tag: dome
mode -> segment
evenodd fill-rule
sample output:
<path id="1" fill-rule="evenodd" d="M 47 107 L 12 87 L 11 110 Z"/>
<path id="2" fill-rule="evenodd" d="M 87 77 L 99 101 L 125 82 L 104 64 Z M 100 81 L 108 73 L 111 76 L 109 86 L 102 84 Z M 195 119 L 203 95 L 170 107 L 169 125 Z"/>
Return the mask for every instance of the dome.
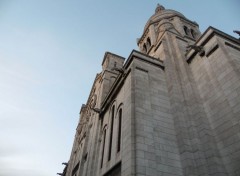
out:
<path id="1" fill-rule="evenodd" d="M 164 19 L 169 18 L 173 16 L 179 16 L 184 18 L 186 17 L 182 14 L 174 10 L 169 9 L 165 9 L 163 6 L 158 4 L 155 10 L 155 14 L 151 16 L 149 20 L 147 22 L 144 28 L 144 32 L 145 31 L 147 27 L 151 24 L 161 20 Z"/>

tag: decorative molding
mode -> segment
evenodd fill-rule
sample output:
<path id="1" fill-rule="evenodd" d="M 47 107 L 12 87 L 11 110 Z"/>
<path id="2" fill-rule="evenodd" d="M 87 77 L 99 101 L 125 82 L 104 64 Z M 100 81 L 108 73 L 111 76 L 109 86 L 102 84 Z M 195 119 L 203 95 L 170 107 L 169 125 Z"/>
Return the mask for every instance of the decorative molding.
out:
<path id="1" fill-rule="evenodd" d="M 178 36 L 176 36 L 176 38 L 187 43 L 188 43 L 188 41 Z"/>
<path id="2" fill-rule="evenodd" d="M 138 70 L 148 73 L 148 70 L 146 70 L 142 68 L 136 66 L 135 68 Z"/>
<path id="3" fill-rule="evenodd" d="M 93 96 L 92 94 L 92 99 L 90 103 L 90 108 L 92 109 L 96 106 L 97 96 L 95 93 Z"/>
<path id="4" fill-rule="evenodd" d="M 232 43 L 226 42 L 225 41 L 225 45 L 229 46 L 230 47 L 239 51 L 240 51 L 240 48 L 236 46 L 231 44 Z"/>

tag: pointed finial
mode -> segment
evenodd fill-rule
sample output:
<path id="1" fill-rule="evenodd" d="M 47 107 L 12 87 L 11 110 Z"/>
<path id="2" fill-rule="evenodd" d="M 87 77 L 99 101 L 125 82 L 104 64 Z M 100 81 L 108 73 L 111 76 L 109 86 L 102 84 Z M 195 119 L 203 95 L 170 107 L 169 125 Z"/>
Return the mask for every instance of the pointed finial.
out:
<path id="1" fill-rule="evenodd" d="M 155 8 L 155 13 L 158 13 L 162 11 L 162 10 L 166 10 L 164 9 L 166 8 L 158 3 L 156 9 Z"/>

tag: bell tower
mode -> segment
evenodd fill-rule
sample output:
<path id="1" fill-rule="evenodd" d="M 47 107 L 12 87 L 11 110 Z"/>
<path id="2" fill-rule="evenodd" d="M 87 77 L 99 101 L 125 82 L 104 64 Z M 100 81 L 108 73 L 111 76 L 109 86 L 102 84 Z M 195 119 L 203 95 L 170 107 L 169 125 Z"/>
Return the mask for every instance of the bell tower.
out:
<path id="1" fill-rule="evenodd" d="M 196 46 L 196 41 L 201 35 L 198 24 L 188 19 L 182 14 L 176 11 L 168 9 L 158 4 L 154 13 L 147 22 L 144 28 L 143 34 L 137 43 L 141 52 L 163 62 L 165 68 L 164 71 L 164 75 L 166 79 L 167 88 L 172 114 L 176 136 L 183 172 L 184 175 L 190 175 L 207 174 L 214 170 L 225 173 L 225 169 L 222 163 L 221 159 L 214 137 L 214 133 L 210 125 L 207 115 L 201 102 L 201 98 L 190 66 L 187 60 L 186 54 L 190 46 L 201 48 L 203 46 Z M 207 146 L 203 144 L 209 141 L 209 145 Z M 200 58 L 202 54 L 196 52 Z"/>
<path id="2" fill-rule="evenodd" d="M 159 59 L 162 60 L 160 57 L 162 50 L 160 46 L 162 42 L 166 37 L 165 37 L 167 33 L 173 35 L 178 38 L 183 40 L 184 43 L 188 43 L 189 44 L 193 43 L 198 39 L 201 34 L 199 30 L 199 27 L 197 23 L 188 19 L 182 14 L 176 11 L 168 9 L 165 9 L 165 7 L 159 4 L 158 4 L 155 10 L 155 12 L 146 23 L 142 36 L 138 39 L 137 43 L 139 47 L 140 51 L 151 56 Z"/>

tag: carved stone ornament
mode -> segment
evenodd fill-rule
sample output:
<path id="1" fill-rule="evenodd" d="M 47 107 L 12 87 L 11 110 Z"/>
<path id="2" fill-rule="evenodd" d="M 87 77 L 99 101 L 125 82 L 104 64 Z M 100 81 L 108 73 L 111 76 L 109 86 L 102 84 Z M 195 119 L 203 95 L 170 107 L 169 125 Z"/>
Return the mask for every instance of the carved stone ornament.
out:
<path id="1" fill-rule="evenodd" d="M 86 116 L 86 122 L 88 122 L 91 115 L 90 111 L 89 113 L 90 114 Z"/>
<path id="2" fill-rule="evenodd" d="M 195 50 L 198 54 L 199 52 L 199 54 L 201 57 L 205 55 L 205 51 L 203 47 L 203 46 L 189 45 L 188 44 L 187 49 L 191 49 Z"/>
<path id="3" fill-rule="evenodd" d="M 86 121 L 88 121 L 90 116 L 91 116 L 91 108 L 89 103 L 87 110 L 86 117 Z"/>
<path id="4" fill-rule="evenodd" d="M 81 143 L 81 139 L 79 135 L 77 139 L 78 143 L 79 145 Z"/>
<path id="5" fill-rule="evenodd" d="M 98 95 L 94 94 L 91 101 L 90 106 L 91 109 L 95 107 L 96 105 L 97 96 Z"/>

